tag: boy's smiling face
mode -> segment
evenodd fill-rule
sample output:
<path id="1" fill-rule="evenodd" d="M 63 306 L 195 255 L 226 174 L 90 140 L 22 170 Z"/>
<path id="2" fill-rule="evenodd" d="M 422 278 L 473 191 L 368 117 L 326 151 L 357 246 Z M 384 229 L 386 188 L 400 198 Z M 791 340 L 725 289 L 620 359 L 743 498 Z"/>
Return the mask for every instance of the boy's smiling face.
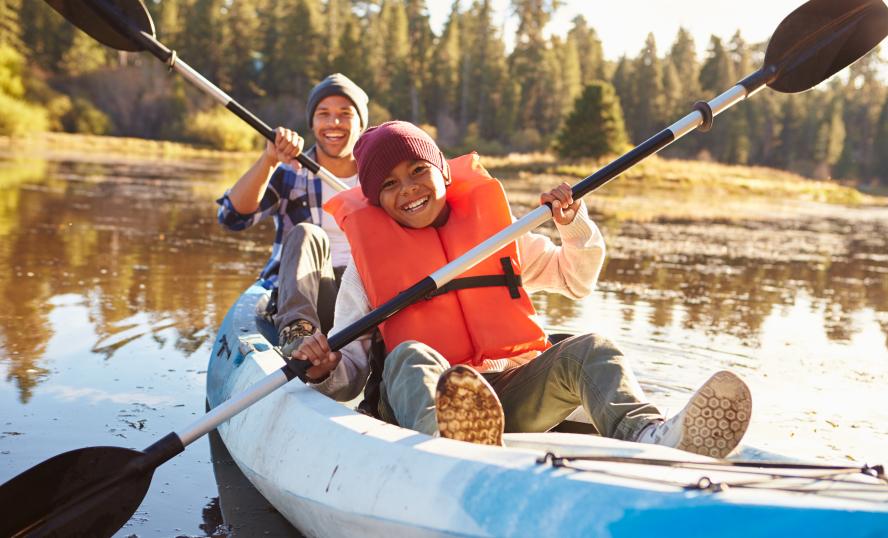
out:
<path id="1" fill-rule="evenodd" d="M 441 171 L 435 166 L 424 160 L 406 160 L 396 165 L 383 181 L 379 195 L 379 204 L 387 214 L 404 227 L 415 228 L 422 228 L 430 226 L 438 226 L 445 223 L 449 212 L 446 200 L 446 182 Z"/>

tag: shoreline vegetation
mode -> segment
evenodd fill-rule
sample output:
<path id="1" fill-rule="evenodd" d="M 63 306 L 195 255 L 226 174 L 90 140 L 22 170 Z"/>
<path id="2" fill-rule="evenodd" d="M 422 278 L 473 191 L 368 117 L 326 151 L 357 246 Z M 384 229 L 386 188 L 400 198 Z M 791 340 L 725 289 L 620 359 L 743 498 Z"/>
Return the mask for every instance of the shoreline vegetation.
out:
<path id="1" fill-rule="evenodd" d="M 244 160 L 257 157 L 260 150 L 248 151 L 226 151 L 178 142 L 137 138 L 56 132 L 43 132 L 16 137 L 0 136 L 0 153 L 8 155 L 18 154 L 27 156 L 44 155 L 55 158 L 88 154 L 90 158 L 101 158 L 110 155 L 115 159 L 128 158 L 163 158 Z"/>
<path id="2" fill-rule="evenodd" d="M 823 205 L 844 206 L 851 208 L 888 207 L 888 198 L 880 193 L 864 193 L 853 185 L 824 180 L 809 179 L 794 173 L 766 167 L 731 165 L 713 162 L 663 158 L 655 155 L 636 166 L 584 199 L 596 218 L 623 221 L 682 220 L 734 221 L 743 219 L 770 220 L 809 216 L 816 216 Z M 241 163 L 246 167 L 258 154 L 258 150 L 243 152 L 224 151 L 175 142 L 118 137 L 48 132 L 21 137 L 0 137 L 0 154 L 9 157 L 40 157 L 94 162 L 160 160 L 165 161 L 215 161 L 229 171 Z M 552 153 L 539 152 L 501 156 L 482 156 L 482 162 L 494 176 L 502 180 L 516 209 L 536 206 L 541 190 L 563 181 L 573 185 L 606 164 L 610 159 L 563 159 Z"/>

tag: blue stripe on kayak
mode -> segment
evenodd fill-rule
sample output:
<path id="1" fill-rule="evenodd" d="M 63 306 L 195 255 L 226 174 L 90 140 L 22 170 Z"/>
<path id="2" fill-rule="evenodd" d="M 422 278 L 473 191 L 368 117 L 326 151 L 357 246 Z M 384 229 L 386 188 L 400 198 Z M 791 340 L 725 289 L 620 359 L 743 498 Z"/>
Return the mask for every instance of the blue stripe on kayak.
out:
<path id="1" fill-rule="evenodd" d="M 802 531 L 805 537 L 888 538 L 888 512 L 864 512 L 825 508 L 825 509 L 731 503 L 717 494 L 696 492 L 668 492 L 594 483 L 582 480 L 565 480 L 566 476 L 575 472 L 541 467 L 538 472 L 491 468 L 481 469 L 467 485 L 462 495 L 462 507 L 490 536 L 509 536 L 694 537 L 742 538 L 757 537 L 789 537 Z M 490 496 L 490 491 L 497 491 L 495 499 Z"/>

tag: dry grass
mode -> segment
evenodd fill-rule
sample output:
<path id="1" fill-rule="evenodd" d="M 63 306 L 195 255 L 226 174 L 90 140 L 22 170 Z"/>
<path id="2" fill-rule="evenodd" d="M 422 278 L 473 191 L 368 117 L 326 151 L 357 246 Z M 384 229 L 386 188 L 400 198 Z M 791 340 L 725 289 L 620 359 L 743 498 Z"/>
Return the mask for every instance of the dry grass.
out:
<path id="1" fill-rule="evenodd" d="M 627 220 L 683 219 L 698 220 L 735 220 L 743 218 L 779 218 L 812 211 L 817 205 L 834 204 L 849 206 L 874 205 L 888 205 L 888 199 L 863 193 L 855 188 L 835 182 L 808 179 L 793 173 L 762 167 L 735 166 L 709 162 L 661 159 L 655 156 L 643 161 L 586 198 L 591 211 L 599 217 Z M 555 158 L 537 155 L 530 159 L 499 158 L 482 160 L 494 174 L 504 180 L 508 186 L 513 203 L 530 206 L 537 203 L 539 193 L 563 181 L 573 185 L 605 165 L 607 161 L 556 162 Z"/>
<path id="2" fill-rule="evenodd" d="M 20 138 L 0 137 L 0 151 L 20 155 L 41 155 L 58 156 L 87 154 L 99 159 L 103 155 L 109 155 L 142 158 L 183 158 L 243 159 L 246 155 L 254 156 L 259 152 L 226 152 L 173 142 L 132 138 L 48 132 L 35 134 Z"/>

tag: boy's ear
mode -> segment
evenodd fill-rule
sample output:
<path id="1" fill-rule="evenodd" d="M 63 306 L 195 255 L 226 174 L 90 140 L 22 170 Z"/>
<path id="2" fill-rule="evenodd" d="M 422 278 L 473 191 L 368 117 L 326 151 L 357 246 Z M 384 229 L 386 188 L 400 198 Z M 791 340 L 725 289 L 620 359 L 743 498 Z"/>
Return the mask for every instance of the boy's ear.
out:
<path id="1" fill-rule="evenodd" d="M 444 170 L 442 170 L 442 174 L 444 177 L 445 186 L 449 186 L 452 183 L 451 170 L 449 163 L 444 159 Z"/>

